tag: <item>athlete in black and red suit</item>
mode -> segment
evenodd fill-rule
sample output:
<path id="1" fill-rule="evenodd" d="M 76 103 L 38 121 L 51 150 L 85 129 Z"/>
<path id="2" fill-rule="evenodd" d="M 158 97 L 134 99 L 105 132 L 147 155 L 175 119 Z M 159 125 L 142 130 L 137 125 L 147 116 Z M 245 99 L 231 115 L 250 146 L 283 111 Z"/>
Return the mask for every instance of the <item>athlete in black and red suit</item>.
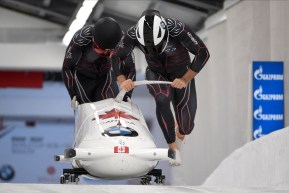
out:
<path id="1" fill-rule="evenodd" d="M 176 142 L 175 123 L 172 109 L 170 107 L 171 101 L 175 113 L 178 126 L 177 133 L 178 139 L 183 140 L 185 135 L 190 134 L 194 127 L 194 122 L 197 106 L 197 101 L 194 77 L 199 73 L 209 59 L 209 52 L 205 45 L 195 33 L 186 25 L 181 21 L 170 18 L 164 19 L 157 10 L 146 10 L 141 16 L 137 24 L 131 27 L 127 32 L 117 47 L 115 53 L 112 57 L 114 71 L 122 88 L 128 91 L 134 88 L 133 82 L 121 73 L 120 67 L 121 62 L 124 61 L 136 46 L 144 53 L 148 65 L 146 71 L 146 79 L 151 80 L 172 81 L 172 85 L 149 85 L 148 88 L 150 93 L 154 98 L 156 102 L 156 111 L 157 119 L 169 147 L 178 151 L 180 149 Z M 181 161 L 179 158 L 170 163 L 173 165 L 179 165 Z M 189 53 L 194 54 L 194 59 L 191 61 Z"/>
<path id="2" fill-rule="evenodd" d="M 115 46 L 119 43 L 123 34 L 119 24 L 112 18 L 106 17 L 104 18 L 98 19 L 94 25 L 88 25 L 83 27 L 75 33 L 71 41 L 66 50 L 62 71 L 63 79 L 70 96 L 72 100 L 76 100 L 81 104 L 90 102 L 94 102 L 109 98 L 113 98 L 117 95 L 119 91 L 117 83 L 111 69 L 111 56 L 114 51 Z M 128 79 L 135 80 L 135 68 L 133 55 L 129 54 L 121 63 L 120 72 Z"/>

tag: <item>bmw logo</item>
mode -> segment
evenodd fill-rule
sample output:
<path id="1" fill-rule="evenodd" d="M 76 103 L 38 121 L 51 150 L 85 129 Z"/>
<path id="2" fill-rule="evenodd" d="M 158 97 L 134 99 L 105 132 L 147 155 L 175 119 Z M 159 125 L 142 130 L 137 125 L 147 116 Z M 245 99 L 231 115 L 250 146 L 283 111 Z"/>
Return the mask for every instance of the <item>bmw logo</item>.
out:
<path id="1" fill-rule="evenodd" d="M 13 166 L 7 165 L 2 165 L 0 168 L 0 180 L 7 181 L 9 181 L 13 179 L 15 175 L 15 172 L 13 168 L 11 167 Z"/>

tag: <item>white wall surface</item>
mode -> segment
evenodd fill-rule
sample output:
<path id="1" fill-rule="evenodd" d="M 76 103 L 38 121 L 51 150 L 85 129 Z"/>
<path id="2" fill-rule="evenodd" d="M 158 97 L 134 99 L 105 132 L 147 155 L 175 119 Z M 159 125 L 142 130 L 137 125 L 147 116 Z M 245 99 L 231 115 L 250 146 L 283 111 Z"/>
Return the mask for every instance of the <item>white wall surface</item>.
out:
<path id="1" fill-rule="evenodd" d="M 0 49 L 1 57 L 0 66 L 0 70 L 29 70 L 33 71 L 37 70 L 44 71 L 59 71 L 61 70 L 65 52 L 66 47 L 60 43 L 32 43 L 28 44 L 8 43 L 0 44 Z"/>
<path id="2" fill-rule="evenodd" d="M 61 26 L 53 23 L 52 22 L 48 22 L 44 20 L 39 19 L 35 17 L 13 11 L 0 7 L 0 28 L 11 28 L 15 29 L 26 28 L 47 28 L 45 29 L 52 28 L 61 28 Z"/>
<path id="3" fill-rule="evenodd" d="M 4 8 L 0 8 L 0 51 L 1 55 L 0 66 L 0 70 L 45 70 L 52 71 L 61 69 L 66 47 L 60 42 L 50 42 L 48 41 L 54 39 L 58 36 L 63 35 L 65 30 L 62 26 L 24 14 L 9 10 Z"/>

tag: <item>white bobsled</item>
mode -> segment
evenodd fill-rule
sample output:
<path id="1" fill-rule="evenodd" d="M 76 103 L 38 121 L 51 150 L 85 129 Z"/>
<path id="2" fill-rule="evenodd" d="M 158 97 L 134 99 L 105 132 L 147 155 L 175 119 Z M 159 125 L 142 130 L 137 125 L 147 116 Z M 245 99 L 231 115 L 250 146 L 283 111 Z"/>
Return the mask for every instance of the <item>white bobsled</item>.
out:
<path id="1" fill-rule="evenodd" d="M 121 91 L 115 99 L 111 98 L 97 102 L 81 104 L 76 108 L 75 113 L 76 124 L 75 129 L 75 139 L 73 147 L 64 151 L 64 155 L 59 155 L 55 156 L 55 161 L 71 162 L 74 169 L 64 169 L 63 174 L 60 179 L 60 183 L 77 182 L 79 175 L 87 175 L 94 178 L 116 180 L 123 179 L 127 179 L 145 176 L 154 170 L 159 160 L 167 160 L 174 159 L 175 155 L 175 151 L 165 148 L 157 148 L 153 138 L 148 128 L 144 118 L 138 106 L 134 104 L 130 101 L 126 102 L 122 100 L 125 92 Z M 150 84 L 170 84 L 170 82 L 162 81 L 136 81 L 135 85 Z"/>

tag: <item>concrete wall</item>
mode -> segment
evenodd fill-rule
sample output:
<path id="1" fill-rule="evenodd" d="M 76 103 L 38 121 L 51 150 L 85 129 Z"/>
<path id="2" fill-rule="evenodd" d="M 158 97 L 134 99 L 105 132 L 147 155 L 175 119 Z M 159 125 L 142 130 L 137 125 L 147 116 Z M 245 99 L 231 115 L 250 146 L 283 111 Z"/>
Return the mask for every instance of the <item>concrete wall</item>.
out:
<path id="1" fill-rule="evenodd" d="M 60 43 L 28 43 L 30 44 L 24 43 L 0 43 L 0 51 L 1 55 L 0 70 L 28 70 L 35 71 L 33 70 L 46 71 L 59 71 L 62 67 L 63 60 L 66 47 Z"/>
<path id="2" fill-rule="evenodd" d="M 288 67 L 289 57 L 289 24 L 288 20 L 289 12 L 289 1 L 276 0 L 268 1 L 257 1 L 245 0 L 224 9 L 222 12 L 211 17 L 207 22 L 207 27 L 201 35 L 206 37 L 205 42 L 209 49 L 211 57 L 208 63 L 196 78 L 198 101 L 198 108 L 195 123 L 195 128 L 191 135 L 186 138 L 186 143 L 183 149 L 183 166 L 177 169 L 171 169 L 176 173 L 174 184 L 200 185 L 220 163 L 225 158 L 236 149 L 251 141 L 252 131 L 252 105 L 251 86 L 252 82 L 251 75 L 252 61 L 284 61 L 285 105 L 285 118 L 289 111 L 289 97 L 285 97 L 289 95 L 289 71 Z M 211 25 L 212 20 L 220 20 L 220 17 L 222 21 L 216 25 Z M 289 126 L 289 119 L 285 119 L 285 126 Z"/>
<path id="3" fill-rule="evenodd" d="M 44 20 L 42 20 L 32 16 L 28 16 L 27 14 L 23 14 L 4 8 L 0 7 L 0 25 L 1 29 L 6 28 L 11 28 L 15 29 L 28 28 L 40 29 L 45 28 L 47 29 L 52 28 L 61 28 L 61 26 L 53 23 L 52 22 L 48 22 Z"/>
<path id="4" fill-rule="evenodd" d="M 61 69 L 66 47 L 59 42 L 52 41 L 59 38 L 57 36 L 63 36 L 65 30 L 62 26 L 24 14 L 19 13 L 0 7 L 0 51 L 1 55 L 0 66 L 0 70 L 50 70 L 52 71 Z"/>

